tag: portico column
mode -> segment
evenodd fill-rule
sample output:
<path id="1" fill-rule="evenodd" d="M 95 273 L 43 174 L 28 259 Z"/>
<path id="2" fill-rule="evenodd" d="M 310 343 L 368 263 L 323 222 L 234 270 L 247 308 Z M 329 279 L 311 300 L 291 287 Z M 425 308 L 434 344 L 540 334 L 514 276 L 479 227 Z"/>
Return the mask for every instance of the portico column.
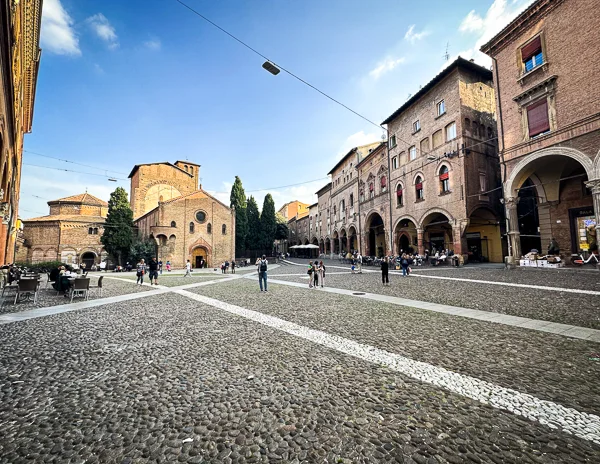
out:
<path id="1" fill-rule="evenodd" d="M 423 256 L 425 252 L 424 247 L 423 241 L 424 237 L 424 230 L 422 229 L 417 229 L 417 241 L 418 251 L 419 255 Z"/>
<path id="2" fill-rule="evenodd" d="M 510 197 L 505 200 L 506 217 L 508 218 L 508 233 L 507 231 L 509 242 L 509 255 L 513 264 L 519 260 L 521 256 L 520 236 L 518 215 L 517 208 L 519 200 L 519 197 Z"/>
<path id="3" fill-rule="evenodd" d="M 590 189 L 592 193 L 594 212 L 596 223 L 597 240 L 599 239 L 598 234 L 600 231 L 600 178 L 586 182 L 586 186 Z"/>

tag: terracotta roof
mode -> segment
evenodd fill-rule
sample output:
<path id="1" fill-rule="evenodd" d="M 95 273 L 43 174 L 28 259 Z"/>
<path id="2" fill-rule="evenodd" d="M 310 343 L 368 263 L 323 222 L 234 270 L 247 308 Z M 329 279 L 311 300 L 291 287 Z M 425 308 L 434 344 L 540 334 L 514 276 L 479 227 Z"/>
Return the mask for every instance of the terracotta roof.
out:
<path id="1" fill-rule="evenodd" d="M 72 222 L 97 223 L 104 223 L 106 218 L 99 216 L 70 215 L 48 215 L 48 216 L 26 219 L 22 220 L 23 223 L 34 222 L 45 222 L 68 221 Z"/>
<path id="2" fill-rule="evenodd" d="M 48 202 L 49 205 L 59 203 L 59 202 L 66 203 L 79 203 L 88 205 L 101 206 L 107 207 L 108 203 L 86 192 L 86 193 L 71 196 L 55 200 Z"/>

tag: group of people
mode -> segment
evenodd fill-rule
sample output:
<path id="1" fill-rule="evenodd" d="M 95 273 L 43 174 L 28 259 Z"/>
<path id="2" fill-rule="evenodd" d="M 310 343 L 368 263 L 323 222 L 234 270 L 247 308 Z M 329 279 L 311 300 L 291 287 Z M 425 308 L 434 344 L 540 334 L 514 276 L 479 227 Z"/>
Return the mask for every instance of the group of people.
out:
<path id="1" fill-rule="evenodd" d="M 150 263 L 146 264 L 144 259 L 141 259 L 136 266 L 137 285 L 143 285 L 145 273 L 149 273 L 150 285 L 158 285 L 158 278 L 159 270 L 162 271 L 162 262 L 157 262 L 156 258 L 152 257 Z"/>
<path id="2" fill-rule="evenodd" d="M 309 276 L 309 288 L 312 288 L 320 286 L 322 289 L 324 286 L 324 280 L 326 271 L 326 267 L 322 261 L 316 261 L 314 262 L 310 260 L 307 273 Z"/>
<path id="3" fill-rule="evenodd" d="M 226 262 L 221 263 L 221 269 L 222 273 L 226 274 L 229 270 L 230 266 L 230 262 L 228 261 L 224 261 Z M 235 274 L 236 263 L 234 259 L 232 259 L 231 262 L 231 273 L 234 274 Z"/>

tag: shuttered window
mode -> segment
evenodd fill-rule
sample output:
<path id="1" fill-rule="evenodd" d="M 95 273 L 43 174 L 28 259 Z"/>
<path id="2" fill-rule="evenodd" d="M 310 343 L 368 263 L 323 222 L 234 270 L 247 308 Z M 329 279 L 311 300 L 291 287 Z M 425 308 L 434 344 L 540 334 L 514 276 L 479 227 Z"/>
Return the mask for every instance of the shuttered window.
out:
<path id="1" fill-rule="evenodd" d="M 544 59 L 541 40 L 541 36 L 538 36 L 528 44 L 524 46 L 521 50 L 521 54 L 524 65 L 524 71 L 527 72 L 531 71 L 534 68 L 544 63 Z"/>
<path id="2" fill-rule="evenodd" d="M 417 200 L 420 200 L 424 198 L 422 180 L 420 176 L 418 176 L 415 181 L 415 185 L 416 195 Z"/>
<path id="3" fill-rule="evenodd" d="M 397 194 L 397 205 L 398 207 L 403 206 L 403 192 L 402 185 L 398 185 L 397 188 L 396 192 Z"/>
<path id="4" fill-rule="evenodd" d="M 548 107 L 547 100 L 543 100 L 527 107 L 527 112 L 529 132 L 529 137 L 534 137 L 538 135 L 550 131 L 550 125 L 548 113 Z"/>

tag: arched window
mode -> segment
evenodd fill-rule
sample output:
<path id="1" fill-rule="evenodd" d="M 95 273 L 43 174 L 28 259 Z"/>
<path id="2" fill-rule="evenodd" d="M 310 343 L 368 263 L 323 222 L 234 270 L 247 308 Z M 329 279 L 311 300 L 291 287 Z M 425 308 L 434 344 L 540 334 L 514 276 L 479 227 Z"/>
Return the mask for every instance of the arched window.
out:
<path id="1" fill-rule="evenodd" d="M 416 197 L 417 201 L 425 199 L 424 198 L 423 187 L 422 180 L 421 176 L 417 176 L 415 180 L 415 185 Z"/>
<path id="2" fill-rule="evenodd" d="M 387 180 L 386 176 L 382 176 L 380 180 L 381 190 L 382 193 L 386 191 L 387 187 Z"/>
<path id="3" fill-rule="evenodd" d="M 189 225 L 189 233 L 192 234 L 194 233 L 194 227 L 195 227 L 193 222 L 190 222 Z"/>
<path id="4" fill-rule="evenodd" d="M 93 234 L 96 235 L 98 235 L 98 228 L 94 228 L 93 230 Z"/>
<path id="5" fill-rule="evenodd" d="M 439 174 L 440 186 L 441 192 L 442 194 L 450 192 L 449 183 L 449 174 L 448 167 L 444 165 L 440 169 Z"/>
<path id="6" fill-rule="evenodd" d="M 337 209 L 335 205 L 334 206 L 333 208 L 334 220 L 337 220 Z"/>
<path id="7" fill-rule="evenodd" d="M 208 223 L 207 226 L 207 233 L 210 234 L 212 233 L 212 227 L 211 223 Z"/>
<path id="8" fill-rule="evenodd" d="M 471 135 L 471 122 L 469 118 L 465 118 L 464 124 L 464 128 L 465 132 L 467 135 Z"/>
<path id="9" fill-rule="evenodd" d="M 188 166 L 186 165 L 185 164 L 184 168 L 187 173 L 188 171 Z"/>
<path id="10" fill-rule="evenodd" d="M 403 189 L 402 184 L 398 184 L 396 191 L 397 205 L 397 207 L 399 207 L 403 206 Z"/>
<path id="11" fill-rule="evenodd" d="M 172 221 L 170 225 L 173 229 L 174 228 L 176 227 L 176 222 L 174 221 Z"/>
<path id="12" fill-rule="evenodd" d="M 369 185 L 369 198 L 373 198 L 374 196 L 374 184 L 372 181 Z"/>
<path id="13" fill-rule="evenodd" d="M 494 137 L 493 133 L 493 129 L 490 127 L 487 128 L 487 133 L 488 141 L 491 141 Z"/>
<path id="14" fill-rule="evenodd" d="M 226 230 L 227 228 L 225 224 L 223 224 L 222 227 L 222 234 L 224 235 L 226 234 Z"/>
<path id="15" fill-rule="evenodd" d="M 361 189 L 360 192 L 360 202 L 364 202 L 365 198 L 365 196 L 364 189 Z"/>
<path id="16" fill-rule="evenodd" d="M 93 228 L 91 227 L 89 228 L 88 229 L 88 234 L 91 235 L 93 234 Z"/>
<path id="17" fill-rule="evenodd" d="M 349 201 L 351 209 L 354 205 L 354 199 L 353 194 L 350 194 Z"/>

